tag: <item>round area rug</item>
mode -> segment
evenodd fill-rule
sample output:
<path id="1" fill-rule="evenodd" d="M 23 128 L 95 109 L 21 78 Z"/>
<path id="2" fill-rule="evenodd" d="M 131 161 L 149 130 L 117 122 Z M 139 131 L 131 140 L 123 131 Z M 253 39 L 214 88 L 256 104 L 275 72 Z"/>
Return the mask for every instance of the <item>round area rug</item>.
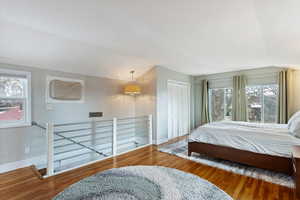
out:
<path id="1" fill-rule="evenodd" d="M 131 167 L 115 168 L 99 173 L 84 179 L 72 185 L 59 194 L 53 199 L 57 200 L 232 200 L 232 198 L 223 191 L 211 183 L 194 175 L 170 168 L 155 166 L 129 166 Z"/>

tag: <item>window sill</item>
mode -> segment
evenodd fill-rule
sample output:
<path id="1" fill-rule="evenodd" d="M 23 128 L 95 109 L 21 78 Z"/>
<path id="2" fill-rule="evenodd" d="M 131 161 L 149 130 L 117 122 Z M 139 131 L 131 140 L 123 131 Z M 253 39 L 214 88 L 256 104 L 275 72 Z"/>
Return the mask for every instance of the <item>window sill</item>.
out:
<path id="1" fill-rule="evenodd" d="M 0 129 L 16 128 L 22 128 L 29 127 L 31 126 L 31 122 L 24 122 L 20 123 L 14 123 L 4 124 L 0 125 Z"/>

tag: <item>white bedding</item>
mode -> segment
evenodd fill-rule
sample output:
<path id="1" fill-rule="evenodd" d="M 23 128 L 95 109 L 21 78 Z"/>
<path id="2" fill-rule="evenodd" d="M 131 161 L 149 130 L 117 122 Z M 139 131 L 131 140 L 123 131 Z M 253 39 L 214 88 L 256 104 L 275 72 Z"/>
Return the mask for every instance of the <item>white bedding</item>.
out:
<path id="1" fill-rule="evenodd" d="M 239 149 L 253 152 L 286 157 L 291 157 L 291 150 L 293 145 L 300 145 L 300 139 L 290 135 L 288 130 L 287 125 L 277 124 L 265 124 L 242 122 L 231 122 L 225 121 L 223 122 L 216 122 L 207 124 L 196 129 L 189 137 L 189 141 L 193 141 L 226 146 Z"/>

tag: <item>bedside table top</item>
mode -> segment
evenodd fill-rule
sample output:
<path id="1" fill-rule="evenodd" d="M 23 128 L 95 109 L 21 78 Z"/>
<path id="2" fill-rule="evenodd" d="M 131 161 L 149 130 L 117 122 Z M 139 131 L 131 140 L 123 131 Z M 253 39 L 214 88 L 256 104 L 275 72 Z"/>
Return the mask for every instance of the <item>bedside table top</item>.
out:
<path id="1" fill-rule="evenodd" d="M 292 150 L 293 152 L 292 151 L 293 154 L 294 159 L 295 158 L 299 158 L 300 160 L 300 147 L 298 144 L 297 146 L 293 146 Z"/>

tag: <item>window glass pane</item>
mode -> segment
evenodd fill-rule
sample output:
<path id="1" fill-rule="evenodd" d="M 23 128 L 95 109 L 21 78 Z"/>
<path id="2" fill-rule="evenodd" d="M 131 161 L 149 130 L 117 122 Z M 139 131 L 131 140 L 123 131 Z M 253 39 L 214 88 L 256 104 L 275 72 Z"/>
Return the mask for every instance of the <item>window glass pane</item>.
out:
<path id="1" fill-rule="evenodd" d="M 11 100 L 0 99 L 0 123 L 3 122 L 11 121 L 11 122 L 24 120 L 24 106 L 25 104 L 23 99 L 19 99 Z"/>
<path id="2" fill-rule="evenodd" d="M 25 89 L 26 79 L 14 77 L 10 77 L 0 76 L 0 97 L 5 97 L 14 98 L 19 97 L 21 98 L 25 96 Z"/>
<path id="3" fill-rule="evenodd" d="M 224 119 L 224 89 L 211 89 L 210 96 L 210 107 L 211 117 L 212 121 L 220 121 Z"/>
<path id="4" fill-rule="evenodd" d="M 262 116 L 262 101 L 261 96 L 262 90 L 261 86 L 253 86 L 249 87 L 246 87 L 246 92 L 248 103 L 248 120 L 251 122 L 261 122 Z"/>
<path id="5" fill-rule="evenodd" d="M 228 88 L 224 89 L 225 91 L 225 117 L 227 120 L 231 120 L 232 118 L 232 89 L 229 89 Z"/>
<path id="6" fill-rule="evenodd" d="M 263 87 L 264 103 L 264 122 L 267 123 L 276 123 L 277 117 L 277 104 L 278 86 L 276 85 L 266 85 Z"/>

